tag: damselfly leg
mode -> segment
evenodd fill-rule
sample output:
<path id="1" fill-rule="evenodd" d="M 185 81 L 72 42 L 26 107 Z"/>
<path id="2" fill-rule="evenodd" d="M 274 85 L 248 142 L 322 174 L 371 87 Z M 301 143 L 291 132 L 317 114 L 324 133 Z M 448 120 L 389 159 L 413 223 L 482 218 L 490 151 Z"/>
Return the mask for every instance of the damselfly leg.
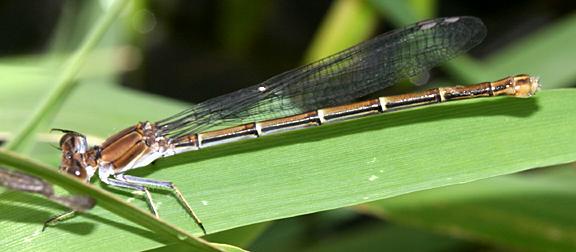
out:
<path id="1" fill-rule="evenodd" d="M 204 234 L 206 234 L 206 231 L 201 221 L 193 210 L 189 203 L 188 203 L 179 189 L 171 182 L 167 181 L 163 181 L 138 177 L 123 174 L 119 174 L 114 177 L 120 180 L 128 183 L 138 185 L 146 188 L 148 187 L 161 189 L 170 191 L 184 207 L 188 213 L 193 219 L 197 225 L 201 228 Z M 151 197 L 149 193 L 146 194 L 147 200 L 156 213 L 157 217 L 157 211 L 153 205 Z"/>
<path id="2" fill-rule="evenodd" d="M 74 216 L 77 212 L 81 212 L 93 208 L 95 204 L 95 200 L 87 196 L 69 195 L 63 196 L 55 194 L 52 184 L 49 183 L 40 178 L 19 172 L 0 167 L 0 185 L 9 189 L 19 191 L 38 194 L 42 195 L 52 201 L 72 209 L 69 211 L 52 217 L 44 223 L 42 231 L 46 230 L 46 227 Z"/>

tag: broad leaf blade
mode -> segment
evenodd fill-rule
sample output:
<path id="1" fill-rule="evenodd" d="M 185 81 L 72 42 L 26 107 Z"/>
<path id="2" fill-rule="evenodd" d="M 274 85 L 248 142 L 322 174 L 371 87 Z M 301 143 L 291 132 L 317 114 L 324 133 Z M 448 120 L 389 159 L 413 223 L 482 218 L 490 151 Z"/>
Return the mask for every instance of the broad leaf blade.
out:
<path id="1" fill-rule="evenodd" d="M 420 190 L 466 182 L 532 168 L 576 160 L 575 136 L 572 132 L 576 117 L 574 107 L 576 91 L 567 89 L 542 92 L 530 99 L 497 98 L 454 103 L 377 116 L 216 147 L 157 161 L 155 165 L 135 171 L 131 174 L 172 181 L 178 185 L 199 215 L 209 232 L 213 232 L 265 221 L 362 203 Z M 96 87 L 87 85 L 91 99 L 86 99 L 81 87 L 53 126 L 60 127 L 62 122 L 75 122 L 74 128 L 103 137 L 106 130 L 111 134 L 146 116 L 159 118 L 177 107 L 156 103 L 153 97 L 133 97 L 125 92 L 110 96 L 107 86 Z M 60 240 L 75 240 L 88 234 L 91 239 L 83 239 L 82 246 L 98 248 L 105 237 L 110 248 L 120 246 L 138 248 L 160 246 L 162 242 L 148 235 L 132 224 L 116 217 L 99 207 L 85 215 L 72 220 L 63 227 L 51 229 L 51 236 L 34 236 L 36 245 L 52 244 L 55 235 Z M 28 246 L 24 239 L 39 230 L 42 220 L 58 212 L 53 204 L 32 205 L 32 209 L 43 207 L 36 217 L 23 220 L 17 215 L 5 216 L 6 220 L 18 231 L 6 231 L 1 234 L 12 240 L 14 248 Z M 169 223 L 176 223 L 186 230 L 198 230 L 193 222 L 174 198 L 166 194 L 154 193 L 161 217 Z M 52 163 L 58 164 L 58 153 L 51 148 L 38 148 Z M 125 199 L 144 209 L 146 205 L 136 196 L 121 192 Z M 99 104 L 101 94 L 106 103 Z M 92 227 L 87 231 L 83 231 L 86 224 Z M 123 231 L 138 235 L 122 235 Z M 67 244 L 71 248 L 81 245 Z"/>
<path id="2" fill-rule="evenodd" d="M 549 165 L 569 162 L 576 159 L 575 137 L 572 133 L 575 117 L 571 108 L 576 93 L 571 89 L 540 93 L 536 99 L 497 99 L 450 104 L 379 116 L 328 126 L 221 146 L 158 161 L 153 167 L 134 172 L 136 174 L 171 180 L 185 188 L 183 192 L 194 198 L 192 203 L 211 231 L 223 230 L 267 220 L 287 217 L 352 205 L 426 189 L 467 182 Z"/>
<path id="3" fill-rule="evenodd" d="M 453 236 L 487 243 L 500 247 L 514 248 L 520 251 L 575 251 L 576 222 L 572 215 L 576 209 L 576 185 L 573 181 L 576 177 L 576 173 L 571 169 L 560 173 L 562 177 L 551 174 L 556 172 L 550 172 L 500 177 L 468 184 L 420 192 L 397 198 L 369 203 L 359 208 L 392 221 L 449 234 Z"/>

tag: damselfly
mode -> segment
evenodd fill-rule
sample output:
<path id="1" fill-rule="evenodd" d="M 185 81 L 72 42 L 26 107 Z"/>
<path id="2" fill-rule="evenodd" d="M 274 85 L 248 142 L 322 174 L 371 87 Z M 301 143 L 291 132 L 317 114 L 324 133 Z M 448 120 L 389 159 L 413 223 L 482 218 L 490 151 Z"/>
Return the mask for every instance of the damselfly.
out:
<path id="1" fill-rule="evenodd" d="M 527 75 L 519 75 L 495 81 L 472 85 L 430 89 L 425 91 L 353 102 L 356 99 L 390 86 L 401 80 L 414 78 L 423 75 L 431 68 L 477 45 L 484 38 L 486 31 L 482 21 L 473 17 L 450 17 L 425 21 L 386 33 L 319 61 L 282 73 L 256 85 L 205 101 L 177 114 L 156 122 L 145 121 L 123 130 L 105 140 L 101 145 L 89 146 L 84 135 L 71 131 L 65 131 L 60 141 L 62 151 L 61 170 L 87 182 L 98 172 L 98 177 L 105 183 L 112 186 L 142 191 L 153 215 L 159 216 L 148 188 L 152 187 L 171 190 L 205 234 L 204 226 L 176 186 L 170 182 L 132 176 L 125 174 L 130 170 L 146 166 L 156 159 L 241 139 L 261 137 L 268 134 L 323 124 L 350 118 L 454 100 L 503 95 L 519 97 L 530 97 L 539 89 L 538 79 Z"/>

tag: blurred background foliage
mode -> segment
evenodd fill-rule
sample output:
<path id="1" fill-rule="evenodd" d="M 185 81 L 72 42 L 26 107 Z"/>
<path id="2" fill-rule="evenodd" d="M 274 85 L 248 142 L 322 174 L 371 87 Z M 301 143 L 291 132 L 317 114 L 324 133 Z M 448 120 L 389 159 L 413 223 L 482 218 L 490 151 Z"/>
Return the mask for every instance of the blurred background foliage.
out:
<path id="1" fill-rule="evenodd" d="M 103 88 L 112 95 L 127 91 L 120 86 L 194 103 L 256 83 L 273 75 L 323 57 L 388 30 L 432 17 L 468 15 L 480 17 L 488 27 L 488 35 L 484 42 L 467 54 L 431 72 L 432 85 L 485 81 L 519 73 L 533 74 L 542 77 L 545 89 L 574 87 L 576 83 L 576 2 L 568 0 L 540 1 L 499 1 L 496 8 L 485 1 L 365 0 L 312 1 L 258 0 L 172 1 L 134 1 L 106 34 L 80 71 L 77 91 L 88 95 Z M 252 225 L 207 236 L 210 241 L 232 244 L 255 251 L 344 251 L 367 250 L 413 251 L 576 251 L 576 222 L 572 216 L 576 207 L 575 173 L 573 164 L 416 193 L 353 207 Z M 5 94 L 0 102 L 0 136 L 3 140 L 14 134 L 55 80 L 52 74 L 83 40 L 88 30 L 111 1 L 53 1 L 38 2 L 4 1 L 0 4 L 0 25 L 4 36 L 0 41 L 0 91 Z M 104 137 L 110 126 L 99 122 L 105 117 L 120 125 L 132 125 L 131 111 L 123 111 L 99 96 L 101 100 L 80 100 L 104 108 L 97 109 L 87 117 L 78 116 L 86 112 L 74 108 L 75 101 L 66 101 L 56 120 L 61 126 Z M 184 105 L 180 102 L 168 101 L 166 107 L 158 110 L 176 111 Z M 54 163 L 51 152 L 35 152 L 39 159 Z M 407 87 L 399 86 L 386 92 L 405 92 Z M 128 100 L 135 107 L 143 99 Z M 53 136 L 44 136 L 46 142 L 55 142 Z M 157 250 L 178 248 L 168 246 Z"/>

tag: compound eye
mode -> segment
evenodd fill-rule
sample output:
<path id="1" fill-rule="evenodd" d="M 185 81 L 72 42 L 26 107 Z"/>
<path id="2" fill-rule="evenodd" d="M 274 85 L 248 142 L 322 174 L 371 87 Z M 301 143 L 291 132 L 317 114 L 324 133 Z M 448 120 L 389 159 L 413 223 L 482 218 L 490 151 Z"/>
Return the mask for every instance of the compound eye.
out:
<path id="1" fill-rule="evenodd" d="M 60 149 L 64 151 L 70 151 L 76 153 L 84 153 L 88 147 L 87 144 L 86 138 L 82 135 L 78 133 L 74 132 L 67 132 L 61 137 L 60 142 Z"/>
<path id="2" fill-rule="evenodd" d="M 64 151 L 63 155 L 66 160 L 70 160 L 74 157 L 73 156 L 72 152 L 68 151 Z"/>
<path id="3" fill-rule="evenodd" d="M 64 165 L 64 164 L 60 166 L 60 170 L 69 174 L 82 180 L 84 180 L 87 178 L 87 174 L 85 169 L 80 165 L 80 163 L 75 160 L 70 160 L 71 165 Z"/>

